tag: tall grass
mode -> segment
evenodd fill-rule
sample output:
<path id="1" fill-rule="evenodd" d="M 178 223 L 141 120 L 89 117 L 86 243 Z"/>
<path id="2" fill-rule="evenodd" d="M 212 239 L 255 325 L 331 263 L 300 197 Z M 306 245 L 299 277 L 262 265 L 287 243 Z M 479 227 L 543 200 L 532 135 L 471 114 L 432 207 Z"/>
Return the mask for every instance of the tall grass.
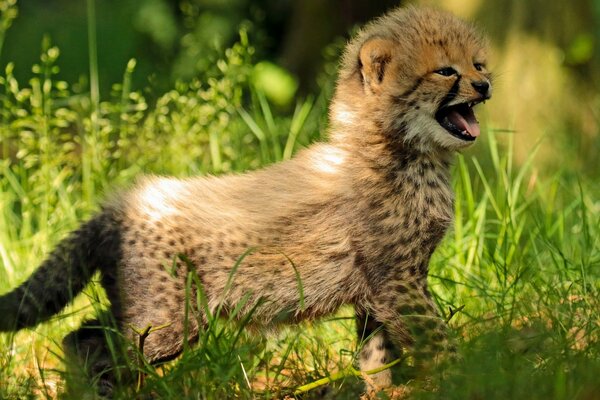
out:
<path id="1" fill-rule="evenodd" d="M 477 158 L 460 157 L 455 170 L 456 208 L 455 228 L 433 258 L 431 283 L 441 308 L 464 306 L 452 323 L 464 340 L 461 363 L 440 380 L 438 396 L 445 398 L 528 398 L 551 399 L 597 398 L 599 388 L 597 378 L 600 356 L 600 206 L 593 185 L 560 173 L 550 174 L 548 178 L 540 179 L 535 168 L 535 154 L 519 167 L 512 162 L 512 138 L 509 134 L 504 147 L 496 141 L 497 135 L 490 131 L 488 135 L 488 155 L 492 168 L 483 169 Z M 432 397 L 431 393 L 423 393 L 423 397 Z"/>
<path id="2" fill-rule="evenodd" d="M 413 398 L 568 399 L 597 399 L 600 370 L 599 326 L 600 322 L 600 199 L 597 185 L 567 173 L 569 160 L 560 169 L 538 173 L 534 154 L 521 166 L 513 161 L 512 135 L 488 129 L 477 155 L 459 156 L 453 172 L 456 195 L 456 224 L 432 259 L 430 284 L 441 311 L 460 310 L 449 322 L 459 338 L 459 362 L 432 375 L 425 388 L 410 380 L 410 365 L 399 367 L 400 383 L 408 386 Z M 115 84 L 110 98 L 102 100 L 80 83 L 71 84 L 57 80 L 59 50 L 45 39 L 39 64 L 33 66 L 34 78 L 25 85 L 14 78 L 12 64 L 0 75 L 0 293 L 6 292 L 26 278 L 60 239 L 95 208 L 106 194 L 128 185 L 144 172 L 182 176 L 248 170 L 291 157 L 295 149 L 318 139 L 325 130 L 327 95 L 299 100 L 291 114 L 272 107 L 264 94 L 250 85 L 253 51 L 243 30 L 238 43 L 224 53 L 223 59 L 196 80 L 177 83 L 173 89 L 151 101 L 130 87 L 136 61 L 132 60 L 124 68 L 123 82 Z M 142 385 L 117 387 L 117 397 L 200 398 L 281 398 L 299 386 L 346 370 L 354 363 L 358 346 L 351 309 L 342 309 L 339 314 L 321 322 L 307 323 L 264 338 L 247 332 L 244 323 L 232 324 L 213 318 L 196 345 L 186 348 L 180 360 L 154 368 L 141 363 L 130 366 L 145 378 Z M 0 334 L 0 398 L 53 398 L 62 393 L 67 399 L 95 396 L 88 384 L 75 385 L 64 394 L 65 365 L 59 343 L 61 338 L 94 311 L 95 299 L 103 299 L 93 284 L 82 297 L 53 321 L 15 335 Z M 361 381 L 352 375 L 308 392 L 302 398 L 357 398 L 362 389 Z"/>

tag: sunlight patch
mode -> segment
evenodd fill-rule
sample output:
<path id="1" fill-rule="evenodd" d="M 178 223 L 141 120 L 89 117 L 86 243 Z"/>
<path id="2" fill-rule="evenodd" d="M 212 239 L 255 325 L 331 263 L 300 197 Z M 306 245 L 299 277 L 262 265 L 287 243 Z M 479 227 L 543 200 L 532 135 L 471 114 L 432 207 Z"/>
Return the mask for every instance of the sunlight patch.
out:
<path id="1" fill-rule="evenodd" d="M 316 168 L 321 171 L 327 173 L 335 173 L 339 169 L 339 165 L 341 165 L 345 158 L 343 152 L 338 149 L 332 148 L 327 148 L 325 152 L 321 153 L 317 153 L 313 161 Z"/>
<path id="2" fill-rule="evenodd" d="M 174 180 L 158 180 L 147 186 L 140 194 L 141 205 L 143 213 L 149 216 L 151 221 L 155 221 L 172 214 L 176 213 L 177 209 L 173 204 L 173 200 L 179 197 L 184 189 L 184 185 L 180 181 Z"/>
<path id="3" fill-rule="evenodd" d="M 354 123 L 355 117 L 355 113 L 342 105 L 338 105 L 334 114 L 334 116 L 335 120 L 343 124 L 350 125 Z"/>

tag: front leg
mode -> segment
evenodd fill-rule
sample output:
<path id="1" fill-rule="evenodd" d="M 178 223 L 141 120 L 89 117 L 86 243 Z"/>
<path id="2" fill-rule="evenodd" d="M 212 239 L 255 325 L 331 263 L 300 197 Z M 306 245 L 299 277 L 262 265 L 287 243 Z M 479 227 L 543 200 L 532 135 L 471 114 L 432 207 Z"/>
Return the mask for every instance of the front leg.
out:
<path id="1" fill-rule="evenodd" d="M 387 334 L 383 328 L 383 324 L 375 319 L 369 314 L 362 309 L 356 308 L 356 324 L 358 340 L 362 345 L 359 356 L 359 367 L 362 372 L 366 372 L 380 367 L 391 361 L 391 350 L 393 345 L 388 338 Z M 365 379 L 367 392 L 376 392 L 384 388 L 391 386 L 392 380 L 391 371 L 388 369 L 381 372 L 370 375 Z"/>
<path id="2" fill-rule="evenodd" d="M 382 287 L 375 299 L 373 306 L 374 317 L 383 323 L 390 340 L 397 346 L 409 348 L 415 358 L 415 362 L 418 367 L 423 367 L 436 362 L 437 357 L 441 352 L 449 347 L 446 322 L 440 317 L 427 289 L 424 281 L 412 280 L 402 280 L 400 281 L 391 281 Z"/>

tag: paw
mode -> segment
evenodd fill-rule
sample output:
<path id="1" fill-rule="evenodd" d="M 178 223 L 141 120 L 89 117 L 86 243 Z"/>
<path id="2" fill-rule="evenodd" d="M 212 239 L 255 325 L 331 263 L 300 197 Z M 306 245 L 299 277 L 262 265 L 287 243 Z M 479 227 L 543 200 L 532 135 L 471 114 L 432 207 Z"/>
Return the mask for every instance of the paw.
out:
<path id="1" fill-rule="evenodd" d="M 367 395 L 375 394 L 392 386 L 392 375 L 390 370 L 384 370 L 384 371 L 371 375 L 364 373 L 361 374 L 365 382 L 365 387 Z"/>
<path id="2" fill-rule="evenodd" d="M 388 399 L 393 400 L 408 399 L 410 395 L 411 391 L 410 387 L 403 385 L 394 386 L 385 388 L 377 391 L 371 391 L 361 395 L 360 400 L 373 400 Z"/>

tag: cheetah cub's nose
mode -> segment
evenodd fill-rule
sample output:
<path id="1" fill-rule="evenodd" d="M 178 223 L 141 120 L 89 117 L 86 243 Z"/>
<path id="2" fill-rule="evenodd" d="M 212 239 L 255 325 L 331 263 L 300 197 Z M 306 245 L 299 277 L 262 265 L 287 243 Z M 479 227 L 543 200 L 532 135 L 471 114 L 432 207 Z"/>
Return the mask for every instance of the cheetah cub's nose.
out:
<path id="1" fill-rule="evenodd" d="M 489 82 L 485 81 L 476 81 L 478 82 L 473 82 L 471 83 L 473 87 L 476 91 L 482 95 L 487 97 L 490 85 Z"/>

